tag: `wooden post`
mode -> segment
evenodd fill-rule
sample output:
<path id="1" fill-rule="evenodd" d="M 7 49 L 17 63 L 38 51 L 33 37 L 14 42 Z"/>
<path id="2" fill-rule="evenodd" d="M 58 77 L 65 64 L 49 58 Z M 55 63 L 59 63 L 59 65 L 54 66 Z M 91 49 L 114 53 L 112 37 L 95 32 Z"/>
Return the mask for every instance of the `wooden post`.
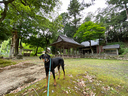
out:
<path id="1" fill-rule="evenodd" d="M 118 49 L 116 49 L 116 55 L 120 55 L 118 53 Z"/>
<path id="2" fill-rule="evenodd" d="M 77 47 L 76 49 L 76 56 L 77 54 Z"/>
<path id="3" fill-rule="evenodd" d="M 63 56 L 65 54 L 65 50 L 63 45 Z"/>
<path id="4" fill-rule="evenodd" d="M 66 55 L 68 54 L 68 49 L 65 49 Z"/>
<path id="5" fill-rule="evenodd" d="M 69 47 L 67 50 L 67 57 L 69 57 Z"/>
<path id="6" fill-rule="evenodd" d="M 63 53 L 65 56 L 66 52 L 66 49 L 63 48 Z"/>
<path id="7" fill-rule="evenodd" d="M 73 55 L 75 55 L 75 49 L 73 47 Z"/>
<path id="8" fill-rule="evenodd" d="M 60 47 L 60 56 L 62 53 L 62 49 Z"/>
<path id="9" fill-rule="evenodd" d="M 70 55 L 70 48 L 68 48 L 68 55 Z"/>

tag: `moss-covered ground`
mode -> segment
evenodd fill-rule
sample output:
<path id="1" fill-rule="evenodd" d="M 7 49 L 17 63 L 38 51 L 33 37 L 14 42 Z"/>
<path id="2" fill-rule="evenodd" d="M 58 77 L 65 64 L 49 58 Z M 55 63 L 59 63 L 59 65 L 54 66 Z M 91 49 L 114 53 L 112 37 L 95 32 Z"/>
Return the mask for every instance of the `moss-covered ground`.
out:
<path id="1" fill-rule="evenodd" d="M 16 64 L 17 63 L 10 60 L 0 59 L 0 68 L 12 65 Z"/>
<path id="2" fill-rule="evenodd" d="M 53 78 L 51 74 L 50 79 L 50 86 L 49 92 L 50 96 L 128 96 L 128 61 L 118 60 L 109 60 L 91 59 L 65 59 L 65 65 L 66 77 L 64 81 L 63 78 L 63 73 L 61 69 L 61 75 L 59 80 L 57 79 L 58 77 L 58 72 L 56 72 L 56 76 L 57 86 L 54 87 L 53 84 Z M 46 79 L 42 79 L 42 80 L 33 84 L 28 87 L 17 93 L 6 94 L 8 95 L 6 96 L 24 96 L 22 95 L 29 96 L 38 96 L 36 95 L 42 96 L 46 96 L 47 92 L 47 88 L 44 87 L 46 83 Z"/>

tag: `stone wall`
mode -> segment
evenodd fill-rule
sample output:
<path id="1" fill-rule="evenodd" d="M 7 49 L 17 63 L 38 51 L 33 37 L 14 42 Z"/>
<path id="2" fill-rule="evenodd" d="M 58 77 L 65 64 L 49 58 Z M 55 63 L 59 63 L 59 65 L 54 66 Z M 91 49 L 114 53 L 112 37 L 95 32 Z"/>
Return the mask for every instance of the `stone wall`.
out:
<path id="1" fill-rule="evenodd" d="M 128 57 L 126 57 L 118 55 L 114 55 L 100 54 L 92 54 L 94 55 L 90 54 L 84 54 L 86 55 L 81 55 L 81 58 L 88 58 L 101 59 L 109 59 L 122 60 L 128 60 Z"/>

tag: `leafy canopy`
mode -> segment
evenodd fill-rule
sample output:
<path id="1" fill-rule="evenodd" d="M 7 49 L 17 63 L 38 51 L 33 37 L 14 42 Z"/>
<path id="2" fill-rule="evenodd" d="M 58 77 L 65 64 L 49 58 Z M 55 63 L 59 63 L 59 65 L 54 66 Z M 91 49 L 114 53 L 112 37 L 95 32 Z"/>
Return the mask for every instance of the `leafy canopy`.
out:
<path id="1" fill-rule="evenodd" d="M 90 22 L 86 22 L 82 24 L 81 25 L 74 36 L 74 37 L 79 38 L 81 38 L 81 42 L 87 40 L 87 41 L 92 40 L 94 40 L 100 38 L 103 34 L 104 36 L 105 31 L 105 27 L 103 27 L 99 24 L 97 24 L 93 22 L 89 21 Z"/>
<path id="2" fill-rule="evenodd" d="M 29 15 L 33 15 L 34 17 L 35 13 L 37 13 L 43 15 L 44 13 L 48 13 L 53 10 L 53 8 L 58 4 L 56 3 L 60 1 L 58 0 L 1 0 L 0 3 L 1 4 L 2 4 L 5 6 L 3 7 L 0 6 L 0 22 L 2 22 L 9 13 L 11 10 L 11 9 L 15 10 L 15 13 L 17 13 L 18 18 L 21 14 L 22 16 L 24 11 L 26 13 Z M 17 15 L 15 14 L 12 15 L 13 18 L 13 15 Z"/>

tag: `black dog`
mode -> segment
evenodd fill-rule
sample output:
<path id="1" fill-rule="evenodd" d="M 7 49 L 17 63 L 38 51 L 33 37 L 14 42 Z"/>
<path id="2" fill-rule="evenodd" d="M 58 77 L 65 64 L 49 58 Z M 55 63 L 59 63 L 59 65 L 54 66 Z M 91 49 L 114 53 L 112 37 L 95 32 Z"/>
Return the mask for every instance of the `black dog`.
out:
<path id="1" fill-rule="evenodd" d="M 65 75 L 64 64 L 64 60 L 61 58 L 51 58 L 51 71 L 53 75 L 54 81 L 54 86 L 56 86 L 55 72 L 54 68 L 55 69 L 57 66 L 58 68 L 59 75 L 58 80 L 60 77 L 60 65 L 62 67 L 64 75 L 64 79 L 65 79 Z M 47 87 L 48 83 L 48 75 L 50 64 L 50 55 L 46 54 L 43 54 L 38 58 L 43 59 L 45 70 L 46 74 L 47 82 L 45 87 Z"/>

